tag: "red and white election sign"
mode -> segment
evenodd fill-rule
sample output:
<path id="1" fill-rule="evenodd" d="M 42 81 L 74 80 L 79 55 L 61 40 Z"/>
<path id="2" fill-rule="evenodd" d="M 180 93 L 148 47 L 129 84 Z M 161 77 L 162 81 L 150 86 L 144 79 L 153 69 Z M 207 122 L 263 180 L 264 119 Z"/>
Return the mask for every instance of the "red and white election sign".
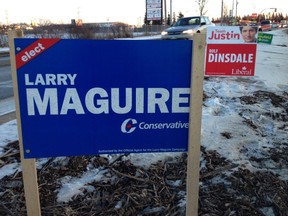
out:
<path id="1" fill-rule="evenodd" d="M 215 75 L 228 76 L 254 76 L 255 65 L 256 53 L 256 44 L 208 44 L 206 52 L 206 66 L 205 75 L 211 76 Z"/>
<path id="2" fill-rule="evenodd" d="M 218 27 L 207 28 L 207 39 L 206 60 L 205 75 L 210 76 L 254 76 L 255 68 L 256 57 L 256 53 L 257 45 L 252 38 L 256 37 L 257 30 L 253 28 L 248 27 L 243 28 L 236 27 L 216 26 Z"/>

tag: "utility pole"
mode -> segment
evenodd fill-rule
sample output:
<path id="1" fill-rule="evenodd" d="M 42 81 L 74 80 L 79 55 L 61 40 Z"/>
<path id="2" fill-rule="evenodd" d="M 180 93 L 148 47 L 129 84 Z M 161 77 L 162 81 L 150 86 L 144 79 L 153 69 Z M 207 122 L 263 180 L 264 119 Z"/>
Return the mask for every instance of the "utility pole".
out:
<path id="1" fill-rule="evenodd" d="M 220 23 L 222 27 L 223 24 L 223 0 L 222 0 L 221 5 L 221 22 Z"/>
<path id="2" fill-rule="evenodd" d="M 231 17 L 235 16 L 234 15 L 234 0 L 232 0 L 232 10 Z"/>
<path id="3" fill-rule="evenodd" d="M 170 0 L 170 25 L 172 25 L 172 0 Z"/>
<path id="4" fill-rule="evenodd" d="M 236 3 L 235 16 L 237 20 L 237 14 L 238 16 L 237 12 L 238 4 L 238 0 L 236 0 Z"/>
<path id="5" fill-rule="evenodd" d="M 109 21 L 109 17 L 107 17 L 107 37 L 109 38 L 110 29 L 109 28 L 110 26 Z"/>
<path id="6" fill-rule="evenodd" d="M 77 15 L 79 21 L 80 18 L 80 7 L 77 7 Z"/>
<path id="7" fill-rule="evenodd" d="M 167 0 L 163 0 L 164 2 L 164 25 L 168 24 L 167 23 Z"/>
<path id="8" fill-rule="evenodd" d="M 8 27 L 9 23 L 9 19 L 8 12 L 6 9 L 5 13 L 6 17 L 6 24 Z"/>

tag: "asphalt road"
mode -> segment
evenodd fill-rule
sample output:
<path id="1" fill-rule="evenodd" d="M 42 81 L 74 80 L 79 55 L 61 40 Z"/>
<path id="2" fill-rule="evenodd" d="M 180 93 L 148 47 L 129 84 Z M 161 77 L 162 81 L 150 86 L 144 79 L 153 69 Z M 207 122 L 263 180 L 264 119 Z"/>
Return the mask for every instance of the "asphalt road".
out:
<path id="1" fill-rule="evenodd" d="M 3 99 L 10 97 L 13 97 L 13 86 L 11 70 L 10 62 L 10 58 L 8 57 L 0 57 L 0 100 Z"/>
<path id="2" fill-rule="evenodd" d="M 15 119 L 15 105 L 13 91 L 13 86 L 11 70 L 9 53 L 8 52 L 5 56 L 1 52 L 0 59 L 0 124 L 2 124 L 13 119 Z"/>

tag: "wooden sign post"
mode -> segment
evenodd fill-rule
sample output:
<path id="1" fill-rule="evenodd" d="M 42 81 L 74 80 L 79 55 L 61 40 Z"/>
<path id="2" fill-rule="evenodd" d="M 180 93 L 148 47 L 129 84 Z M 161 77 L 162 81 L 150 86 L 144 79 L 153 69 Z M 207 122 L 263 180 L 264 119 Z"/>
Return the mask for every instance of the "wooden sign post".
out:
<path id="1" fill-rule="evenodd" d="M 14 45 L 14 38 L 19 38 L 23 37 L 22 31 L 18 31 L 12 30 L 14 31 L 9 31 L 8 35 L 9 39 L 10 56 L 11 62 L 11 68 L 13 84 L 14 97 L 15 101 L 16 111 L 16 115 L 18 127 L 18 133 L 20 153 L 22 172 L 24 187 L 25 198 L 26 202 L 27 214 L 29 216 L 41 216 L 41 211 L 39 198 L 39 194 L 37 178 L 37 173 L 35 159 L 24 159 L 23 149 L 22 134 L 20 116 L 19 107 L 20 109 L 18 90 L 18 86 L 16 72 L 15 48 Z"/>
<path id="2" fill-rule="evenodd" d="M 202 105 L 203 97 L 203 89 L 204 69 L 206 41 L 206 33 L 194 34 L 193 46 L 192 63 L 191 80 L 190 99 L 189 132 L 188 153 L 187 176 L 187 182 L 186 211 L 186 216 L 197 216 L 198 214 L 199 181 L 200 152 L 201 134 Z"/>

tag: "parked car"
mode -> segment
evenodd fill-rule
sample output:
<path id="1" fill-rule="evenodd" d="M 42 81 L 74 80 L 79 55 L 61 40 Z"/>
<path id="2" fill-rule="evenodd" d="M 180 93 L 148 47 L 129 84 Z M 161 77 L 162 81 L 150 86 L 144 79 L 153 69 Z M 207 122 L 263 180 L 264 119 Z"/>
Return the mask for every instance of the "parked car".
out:
<path id="1" fill-rule="evenodd" d="M 259 28 L 259 31 L 271 31 L 272 29 L 272 25 L 270 20 L 263 20 L 265 21 L 261 21 Z"/>
<path id="2" fill-rule="evenodd" d="M 281 20 L 280 25 L 281 28 L 287 28 L 288 26 L 288 21 L 286 20 Z"/>
<path id="3" fill-rule="evenodd" d="M 195 33 L 205 31 L 208 26 L 216 26 L 209 19 L 208 17 L 204 16 L 194 16 L 192 17 L 186 17 L 178 19 L 178 21 L 169 28 L 165 29 L 161 34 L 161 38 L 164 40 L 171 39 L 181 39 L 192 40 Z"/>
<path id="4" fill-rule="evenodd" d="M 280 27 L 280 23 L 278 22 L 273 22 L 272 25 L 272 29 L 275 28 L 279 28 Z"/>

